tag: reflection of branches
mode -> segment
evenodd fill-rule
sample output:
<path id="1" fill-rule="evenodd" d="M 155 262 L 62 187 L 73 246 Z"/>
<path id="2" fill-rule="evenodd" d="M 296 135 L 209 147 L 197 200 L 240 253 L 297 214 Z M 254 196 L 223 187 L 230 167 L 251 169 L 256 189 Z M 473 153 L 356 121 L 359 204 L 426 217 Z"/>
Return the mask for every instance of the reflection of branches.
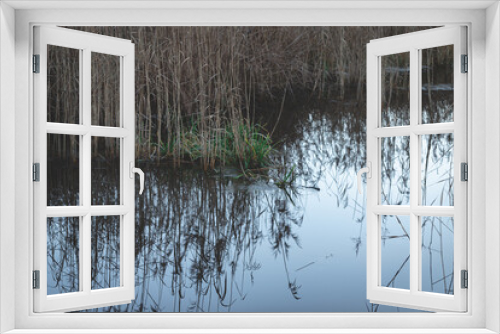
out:
<path id="1" fill-rule="evenodd" d="M 426 135 L 422 136 L 422 164 L 423 168 L 422 175 L 422 205 L 430 205 L 449 206 L 454 204 L 454 193 L 453 162 L 454 134 L 435 134 L 433 135 Z"/>
<path id="2" fill-rule="evenodd" d="M 353 185 L 352 178 L 349 173 L 358 169 L 363 165 L 366 157 L 363 113 L 364 109 L 364 101 L 360 101 L 360 105 L 351 103 L 335 103 L 327 104 L 315 109 L 293 108 L 287 110 L 289 117 L 282 119 L 279 132 L 274 135 L 278 138 L 279 164 L 285 164 L 296 167 L 295 171 L 296 177 L 295 183 L 299 189 L 309 188 L 320 189 L 337 199 L 337 206 L 348 207 L 348 194 Z M 265 122 L 273 123 L 273 120 L 266 119 Z"/>
<path id="3" fill-rule="evenodd" d="M 152 311 L 165 309 L 165 294 L 171 294 L 172 311 L 229 311 L 238 300 L 244 300 L 253 284 L 255 271 L 260 270 L 261 266 L 256 258 L 256 249 L 264 240 L 263 228 L 276 220 L 276 228 L 269 228 L 276 232 L 268 241 L 279 243 L 277 252 L 286 258 L 287 240 L 297 236 L 293 229 L 300 224 L 301 215 L 287 199 L 282 200 L 287 208 L 283 211 L 283 202 L 261 200 L 262 191 L 253 191 L 229 179 L 218 179 L 194 172 L 169 170 L 166 175 L 162 166 L 149 165 L 145 168 L 149 186 L 137 203 L 136 238 L 136 298 L 129 306 L 116 306 L 104 308 L 108 311 Z M 271 187 L 264 191 L 272 198 L 283 195 L 281 190 Z M 288 287 L 295 294 L 296 286 L 289 280 Z"/>
<path id="4" fill-rule="evenodd" d="M 422 217 L 422 254 L 426 256 L 426 260 L 428 263 L 427 275 L 424 271 L 422 279 L 427 283 L 425 287 L 426 291 L 436 292 L 448 294 L 453 294 L 454 287 L 453 286 L 454 271 L 453 260 L 453 219 L 448 217 Z M 442 284 L 441 288 L 437 285 Z"/>
<path id="5" fill-rule="evenodd" d="M 275 256 L 281 255 L 282 257 L 287 280 L 288 286 L 289 289 L 295 299 L 300 299 L 297 291 L 301 288 L 297 284 L 295 280 L 291 280 L 287 263 L 288 259 L 288 252 L 291 245 L 289 240 L 293 240 L 296 245 L 300 247 L 300 240 L 298 235 L 294 233 L 292 226 L 295 225 L 301 226 L 303 218 L 302 214 L 298 216 L 293 211 L 288 208 L 289 205 L 287 201 L 283 200 L 276 200 L 276 206 L 273 210 L 270 218 L 271 218 L 269 229 L 270 239 Z"/>
<path id="6" fill-rule="evenodd" d="M 405 205 L 409 204 L 410 187 L 409 183 L 410 179 L 410 149 L 409 147 L 410 141 L 409 137 L 391 137 L 387 138 L 382 138 L 381 143 L 382 158 L 381 161 L 382 176 L 381 181 L 381 203 L 391 205 Z"/>
<path id="7" fill-rule="evenodd" d="M 308 187 L 312 186 L 330 195 L 334 206 L 353 211 L 352 222 L 360 226 L 353 239 L 355 251 L 357 255 L 363 243 L 363 229 L 366 213 L 364 201 L 352 189 L 354 172 L 363 165 L 366 158 L 364 113 L 364 100 L 354 103 L 330 103 L 315 109 L 284 109 L 275 136 L 282 139 L 277 145 L 282 163 L 287 166 L 296 166 L 296 187 L 282 189 L 257 181 L 251 183 L 226 177 L 224 171 L 210 176 L 194 170 L 180 169 L 168 169 L 160 165 L 142 165 L 147 172 L 147 187 L 143 196 L 139 196 L 136 203 L 136 251 L 135 256 L 136 278 L 136 298 L 131 304 L 104 308 L 99 311 L 142 312 L 158 311 L 197 312 L 230 311 L 248 296 L 257 277 L 255 273 L 262 269 L 258 249 L 262 247 L 273 247 L 276 257 L 282 257 L 288 288 L 295 299 L 300 298 L 298 279 L 289 269 L 291 249 L 299 247 L 300 228 L 303 220 Z M 408 143 L 403 140 L 386 141 L 384 181 L 387 185 L 386 197 L 400 203 L 408 196 L 406 158 Z M 114 160 L 102 161 L 102 157 L 94 156 L 93 161 L 93 173 L 101 173 L 92 186 L 97 203 L 105 203 L 119 198 L 116 188 L 119 172 L 115 169 Z M 452 181 L 430 182 L 432 175 L 443 175 L 440 164 L 449 163 L 452 145 L 451 137 L 432 141 L 426 195 L 436 196 L 431 184 L 443 184 L 452 185 Z M 78 178 L 57 178 L 61 170 L 54 167 L 48 171 L 53 173 L 49 187 L 55 193 L 49 197 L 59 204 L 74 203 L 78 187 Z M 68 273 L 60 266 L 54 265 L 53 270 L 63 276 L 57 284 L 73 289 L 76 283 L 65 283 L 78 275 Z M 431 276 L 434 285 L 448 285 L 447 291 L 452 291 L 452 279 L 447 269 L 442 281 L 433 267 Z M 111 275 L 117 260 L 107 255 L 100 260 L 109 261 L 107 282 L 113 282 Z M 409 234 L 399 221 L 399 229 L 390 235 L 408 239 Z M 54 234 L 49 239 L 50 249 L 56 249 L 59 242 Z M 62 255 L 54 252 L 51 258 L 67 267 L 67 260 L 59 259 Z M 405 265 L 404 260 L 402 265 L 396 264 L 393 282 L 402 275 L 398 269 Z M 439 244 L 434 237 L 433 249 L 433 264 L 437 263 L 435 249 Z M 68 162 L 71 168 L 78 175 L 77 163 Z M 113 233 L 104 230 L 102 236 L 103 240 Z M 398 238 L 385 238 L 384 242 L 389 243 Z M 439 229 L 434 228 L 432 234 L 438 233 Z"/>
<path id="8" fill-rule="evenodd" d="M 400 266 L 396 271 L 392 278 L 391 278 L 385 286 L 388 287 L 393 285 L 396 279 L 401 272 L 408 261 L 409 261 L 410 257 L 409 254 Z"/>
<path id="9" fill-rule="evenodd" d="M 92 251 L 92 269 L 91 278 L 93 290 L 120 286 L 120 216 L 109 216 L 107 217 L 92 217 L 91 235 Z"/>
<path id="10" fill-rule="evenodd" d="M 79 291 L 79 218 L 71 217 L 66 218 L 47 218 L 47 270 L 48 268 L 47 278 L 48 282 L 47 289 L 47 294 L 55 294 Z"/>

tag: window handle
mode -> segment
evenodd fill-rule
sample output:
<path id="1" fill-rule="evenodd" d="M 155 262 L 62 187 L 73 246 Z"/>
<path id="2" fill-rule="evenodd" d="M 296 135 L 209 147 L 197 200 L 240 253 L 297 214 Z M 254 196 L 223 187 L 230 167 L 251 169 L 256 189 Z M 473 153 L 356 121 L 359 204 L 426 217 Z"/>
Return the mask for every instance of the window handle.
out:
<path id="1" fill-rule="evenodd" d="M 357 173 L 357 186 L 359 194 L 362 194 L 362 182 L 361 178 L 362 174 L 366 173 L 367 174 L 367 178 L 370 179 L 372 175 L 371 168 L 371 162 L 367 162 L 367 167 L 361 168 Z"/>
<path id="2" fill-rule="evenodd" d="M 140 178 L 140 188 L 139 192 L 140 196 L 143 192 L 144 188 L 144 172 L 139 168 L 134 167 L 134 162 L 131 161 L 129 164 L 129 171 L 130 171 L 129 175 L 131 179 L 134 179 L 134 174 L 138 174 Z"/>

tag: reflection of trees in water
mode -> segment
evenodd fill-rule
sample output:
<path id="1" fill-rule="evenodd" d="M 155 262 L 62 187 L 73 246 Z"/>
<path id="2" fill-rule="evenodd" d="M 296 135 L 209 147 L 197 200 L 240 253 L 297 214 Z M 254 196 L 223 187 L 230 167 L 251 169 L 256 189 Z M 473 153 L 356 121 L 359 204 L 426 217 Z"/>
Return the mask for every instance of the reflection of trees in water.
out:
<path id="1" fill-rule="evenodd" d="M 111 311 L 163 311 L 166 302 L 173 303 L 167 307 L 173 311 L 230 311 L 236 300 L 245 298 L 251 287 L 255 272 L 261 268 L 255 253 L 258 247 L 267 242 L 275 251 L 275 256 L 283 256 L 285 273 L 292 293 L 296 294 L 287 267 L 287 249 L 297 242 L 297 235 L 292 231 L 302 222 L 302 213 L 274 188 L 251 189 L 230 179 L 209 177 L 195 171 L 165 170 L 163 166 L 150 165 L 144 167 L 147 172 L 147 189 L 137 202 L 136 247 L 136 299 L 128 306 L 107 308 Z M 152 294 L 148 287 L 155 284 L 159 290 Z"/>
<path id="2" fill-rule="evenodd" d="M 300 239 L 298 234 L 293 231 L 293 227 L 302 225 L 303 218 L 303 212 L 299 212 L 299 215 L 293 213 L 297 209 L 289 196 L 290 201 L 283 199 L 276 199 L 274 207 L 270 205 L 271 218 L 268 225 L 269 237 L 269 241 L 276 257 L 280 256 L 282 257 L 288 285 L 290 291 L 295 299 L 300 299 L 299 292 L 300 286 L 296 284 L 296 280 L 292 280 L 287 263 L 288 262 L 289 250 L 294 244 L 300 247 Z"/>
<path id="3" fill-rule="evenodd" d="M 79 291 L 79 217 L 69 217 L 67 218 L 47 218 L 47 266 L 48 270 L 47 275 L 47 292 L 49 295 L 53 294 L 73 292 Z"/>
<path id="4" fill-rule="evenodd" d="M 279 154 L 279 163 L 286 165 L 290 168 L 295 165 L 296 186 L 317 188 L 320 182 L 330 179 L 331 184 L 327 184 L 324 190 L 337 199 L 337 205 L 345 208 L 348 204 L 347 194 L 355 182 L 348 173 L 356 171 L 364 165 L 366 160 L 365 107 L 365 101 L 351 101 L 347 103 L 340 103 L 335 101 L 315 107 L 310 105 L 297 106 L 287 111 L 287 115 L 281 121 L 274 135 Z"/>
<path id="5" fill-rule="evenodd" d="M 450 294 L 454 294 L 453 277 L 453 238 L 454 232 L 453 219 L 448 217 L 421 217 L 422 233 L 422 255 L 425 259 L 422 263 L 422 272 L 423 291 Z M 454 145 L 453 134 L 421 135 L 422 150 L 421 163 L 421 205 L 453 206 L 454 201 L 453 180 L 453 151 Z M 410 168 L 409 137 L 393 137 L 381 139 L 381 152 L 382 156 L 381 177 L 382 204 L 409 205 L 410 186 L 409 181 Z M 393 229 L 386 229 L 384 220 L 382 220 L 382 238 L 386 241 L 391 239 L 410 238 L 408 232 L 395 215 L 399 228 Z M 404 269 L 409 269 L 409 257 L 408 255 L 384 286 L 392 286 Z M 375 312 L 379 309 L 378 305 L 367 305 L 367 310 Z M 442 115 L 435 118 L 443 119 L 450 110 L 444 109 L 437 109 L 442 111 Z"/>
<path id="6" fill-rule="evenodd" d="M 454 231 L 454 225 L 453 218 L 447 217 L 422 217 L 422 251 L 423 259 L 427 265 L 423 265 L 423 270 L 422 274 L 423 286 L 424 291 L 450 294 L 454 294 L 454 259 L 453 255 L 454 245 L 453 241 Z"/>
<path id="7" fill-rule="evenodd" d="M 421 159 L 422 171 L 421 176 L 422 182 L 421 186 L 422 192 L 422 205 L 441 206 L 454 206 L 454 200 L 453 154 L 454 144 L 454 134 L 435 134 L 433 135 L 426 135 L 422 136 L 422 155 Z"/>
<path id="8" fill-rule="evenodd" d="M 120 216 L 100 216 L 98 217 L 92 217 L 91 226 L 91 288 L 94 290 L 120 286 Z"/>
<path id="9" fill-rule="evenodd" d="M 380 140 L 381 144 L 381 204 L 390 205 L 409 205 L 410 191 L 410 139 L 407 135 L 403 137 L 393 137 L 383 138 Z"/>
<path id="10" fill-rule="evenodd" d="M 287 117 L 282 117 L 274 135 L 281 140 L 277 147 L 286 166 L 296 166 L 294 188 L 283 190 L 260 181 L 251 183 L 222 175 L 208 176 L 193 170 L 182 169 L 174 170 L 155 164 L 141 166 L 147 172 L 145 194 L 136 198 L 136 298 L 131 304 L 103 308 L 98 311 L 145 312 L 172 310 L 201 312 L 230 311 L 235 302 L 244 300 L 251 291 L 256 272 L 262 268 L 257 254 L 260 247 L 270 247 L 283 264 L 283 279 L 293 297 L 299 300 L 301 283 L 288 268 L 290 249 L 300 246 L 300 230 L 305 210 L 303 200 L 305 191 L 324 191 L 334 198 L 336 206 L 353 212 L 353 223 L 359 224 L 359 232 L 352 237 L 356 255 L 362 246 L 365 214 L 364 198 L 359 198 L 353 189 L 355 172 L 364 164 L 366 157 L 364 111 L 363 103 L 332 103 L 311 109 L 301 108 L 285 111 Z M 451 140 L 432 141 L 429 158 L 438 163 L 449 158 Z M 104 173 L 98 196 L 105 198 L 107 192 L 115 192 L 110 185 L 116 184 L 116 172 Z M 50 235 L 48 241 L 49 253 L 58 248 L 71 253 L 72 249 L 60 241 L 68 232 L 60 229 L 61 238 Z M 398 184 L 397 177 L 408 177 L 408 169 L 404 167 L 398 176 L 391 169 L 384 172 L 384 180 L 393 184 Z M 48 189 L 66 189 L 67 179 L 49 178 L 53 184 Z M 434 263 L 439 260 L 439 244 L 435 237 L 432 246 Z M 52 267 L 63 276 L 67 273 L 63 267 L 77 265 L 66 262 Z M 111 262 L 105 268 L 113 268 L 117 259 L 110 254 L 102 260 Z M 112 237 L 109 230 L 102 229 L 102 241 Z M 75 195 L 66 193 L 61 202 L 69 201 Z M 388 141 L 388 153 L 395 149 L 394 144 Z M 438 233 L 440 224 L 437 220 L 433 234 Z M 401 235 L 401 231 L 390 231 L 390 234 Z M 387 163 L 386 167 L 391 168 L 395 163 Z M 391 153 L 386 159 L 395 159 Z M 441 274 L 434 270 L 433 277 Z M 451 284 L 448 277 L 445 284 Z"/>
<path id="11" fill-rule="evenodd" d="M 300 35 L 309 46 L 315 41 L 309 37 L 342 42 L 330 44 L 335 52 L 324 52 L 324 42 L 316 43 L 334 66 L 324 66 L 325 62 L 312 61 L 313 68 L 296 67 L 313 78 L 303 81 L 315 95 L 334 97 L 340 95 L 346 102 L 311 107 L 310 103 L 278 113 L 276 109 L 262 117 L 255 103 L 255 91 L 263 81 L 258 78 L 290 73 L 288 62 L 269 61 L 270 66 L 284 66 L 278 71 L 269 71 L 269 66 L 252 66 L 253 60 L 242 67 L 258 76 L 248 75 L 249 91 L 227 90 L 228 94 L 240 95 L 246 102 L 241 106 L 265 125 L 274 125 L 273 138 L 281 155 L 277 159 L 288 168 L 276 172 L 283 173 L 295 166 L 294 189 L 281 190 L 264 184 L 250 184 L 225 178 L 209 177 L 190 171 L 178 172 L 158 166 L 147 166 L 146 194 L 137 198 L 136 241 L 136 274 L 137 298 L 129 305 L 102 309 L 114 311 L 163 311 L 167 302 L 176 311 L 230 311 L 236 300 L 246 298 L 261 264 L 257 255 L 258 247 L 271 247 L 282 262 L 287 286 L 295 298 L 300 298 L 300 284 L 288 269 L 290 250 L 300 244 L 300 229 L 306 208 L 302 203 L 304 188 L 319 189 L 336 199 L 336 206 L 353 212 L 352 222 L 359 224 L 359 232 L 351 238 L 357 255 L 362 247 L 366 200 L 353 191 L 355 171 L 362 167 L 366 159 L 365 132 L 365 104 L 359 97 L 364 95 L 365 70 L 362 57 L 355 62 L 357 52 L 362 54 L 367 39 L 401 33 L 406 27 L 317 27 L 309 29 L 314 33 Z M 177 113 L 196 114 L 196 110 L 206 110 L 205 85 L 192 85 L 190 79 L 173 86 L 153 72 L 168 68 L 176 68 L 168 73 L 181 74 L 181 66 L 188 66 L 190 62 L 163 62 L 161 53 L 155 53 L 140 35 L 132 34 L 138 44 L 149 46 L 139 53 L 137 90 L 157 92 L 162 94 L 149 94 L 149 99 L 137 99 L 138 128 L 145 139 L 138 147 L 138 153 L 149 156 L 153 142 L 170 141 L 173 133 L 166 124 L 174 119 L 168 107 L 172 99 Z M 452 46 L 422 52 L 422 118 L 424 123 L 453 121 L 453 89 Z M 48 262 L 51 288 L 54 293 L 76 291 L 78 287 L 78 220 L 53 219 L 48 224 Z M 429 205 L 453 205 L 452 150 L 454 137 L 431 135 L 422 142 L 422 203 Z M 48 135 L 49 152 L 48 205 L 78 205 L 78 141 L 76 136 Z M 78 99 L 78 79 L 74 74 L 78 67 L 78 53 L 67 49 L 68 55 L 54 60 L 54 64 L 65 58 L 65 72 L 52 65 L 50 73 L 49 121 L 78 123 L 78 112 L 68 112 Z M 382 197 L 389 204 L 401 204 L 409 199 L 408 140 L 389 138 L 383 142 Z M 448 259 L 442 255 L 448 233 L 453 234 L 453 224 L 440 218 L 423 221 L 426 237 L 421 251 L 429 254 L 429 274 L 432 290 L 453 293 L 453 270 L 449 271 Z M 383 97 L 387 111 L 382 114 L 382 123 L 388 125 L 406 119 L 408 114 L 408 74 L 405 58 L 399 56 L 386 59 Z M 94 204 L 116 204 L 119 197 L 116 160 L 103 158 L 119 149 L 111 140 L 93 139 L 92 189 Z M 103 262 L 97 274 L 93 271 L 92 286 L 116 285 L 117 247 L 118 230 L 109 225 L 93 229 L 94 242 L 93 263 Z M 292 90 L 309 92 L 289 83 L 302 76 L 295 76 L 293 80 L 269 80 L 279 88 L 272 92 L 280 101 L 282 90 L 291 96 Z M 259 27 L 249 33 L 244 27 L 245 35 L 255 38 L 268 31 L 291 29 Z M 106 35 L 130 34 L 131 29 L 95 28 Z M 117 121 L 115 116 L 99 114 L 99 109 L 93 108 L 94 117 L 106 123 Z M 292 38 L 288 44 L 306 55 L 312 50 Z M 137 28 L 143 36 L 156 37 L 156 28 Z M 388 242 L 403 234 L 400 229 L 386 231 Z M 147 59 L 156 56 L 161 66 L 149 66 Z M 278 51 L 296 57 L 298 53 L 279 46 Z M 104 100 L 104 86 L 92 85 Z M 63 51 L 55 47 L 51 57 L 59 57 Z M 266 58 L 275 53 L 256 48 Z M 188 47 L 190 43 L 171 43 L 178 48 Z M 203 71 L 218 71 L 218 67 L 207 66 Z M 210 81 L 215 77 L 203 72 L 202 76 Z M 335 77 L 339 79 L 335 86 L 327 84 Z M 286 37 L 270 41 L 287 42 Z M 370 305 L 371 310 L 378 310 L 378 305 Z M 184 85 L 192 94 L 176 96 L 186 93 Z M 407 260 L 398 267 L 408 266 Z M 337 50 L 343 57 L 335 57 Z"/>

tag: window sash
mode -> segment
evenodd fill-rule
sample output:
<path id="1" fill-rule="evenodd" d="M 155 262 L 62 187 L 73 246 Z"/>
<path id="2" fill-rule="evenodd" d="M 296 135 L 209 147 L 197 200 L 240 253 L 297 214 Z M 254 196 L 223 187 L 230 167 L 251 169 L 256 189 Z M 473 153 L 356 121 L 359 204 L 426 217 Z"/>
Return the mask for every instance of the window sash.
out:
<path id="1" fill-rule="evenodd" d="M 134 93 L 134 46 L 129 41 L 66 29 L 41 26 L 35 27 L 34 46 L 34 54 L 40 54 L 40 73 L 34 74 L 34 161 L 40 163 L 40 182 L 34 183 L 34 270 L 40 270 L 40 289 L 34 289 L 34 312 L 72 311 L 114 304 L 124 304 L 135 298 L 134 255 L 134 231 L 135 213 L 134 180 L 129 177 L 129 162 L 134 162 L 135 146 L 134 130 L 135 126 Z M 80 50 L 79 124 L 68 124 L 47 122 L 47 45 L 53 45 Z M 79 292 L 47 295 L 47 217 L 79 217 Z M 77 135 L 79 142 L 79 151 L 80 185 L 79 190 L 80 206 L 47 206 L 47 134 Z M 93 290 L 91 286 L 91 232 L 92 216 L 120 215 L 120 287 Z M 120 57 L 120 127 L 91 126 L 91 52 L 110 54 Z M 91 141 L 93 137 L 119 138 L 120 142 L 120 205 L 91 205 Z"/>
<path id="2" fill-rule="evenodd" d="M 367 180 L 367 297 L 373 303 L 426 310 L 455 311 L 463 312 L 467 310 L 467 289 L 461 289 L 460 271 L 467 268 L 467 198 L 467 182 L 460 182 L 460 162 L 467 162 L 466 138 L 467 75 L 460 73 L 461 65 L 461 54 L 467 54 L 465 39 L 466 31 L 464 27 L 452 26 L 390 37 L 371 41 L 367 46 L 367 160 L 372 165 L 372 178 Z M 421 224 L 419 219 L 423 216 L 445 216 L 454 217 L 454 296 L 420 291 L 422 274 L 421 255 Z M 421 49 L 426 49 L 454 44 L 454 123 L 420 124 L 421 104 Z M 445 134 L 454 133 L 454 198 L 455 202 L 453 207 L 425 206 L 420 205 L 421 183 L 421 151 L 420 136 L 426 134 Z M 380 108 L 381 84 L 381 56 L 410 52 L 410 126 L 381 127 L 381 112 Z M 397 215 L 410 216 L 410 286 L 409 290 L 381 286 L 381 215 Z M 397 136 L 410 136 L 410 205 L 394 206 L 380 204 L 381 188 L 381 138 Z"/>

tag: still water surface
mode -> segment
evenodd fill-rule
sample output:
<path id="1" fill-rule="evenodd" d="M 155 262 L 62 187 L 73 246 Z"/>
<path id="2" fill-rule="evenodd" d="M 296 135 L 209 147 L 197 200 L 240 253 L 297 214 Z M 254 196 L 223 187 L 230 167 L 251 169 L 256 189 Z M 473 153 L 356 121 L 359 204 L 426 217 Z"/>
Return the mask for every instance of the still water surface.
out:
<path id="1" fill-rule="evenodd" d="M 365 104 L 353 99 L 341 102 L 331 101 L 318 107 L 298 106 L 285 111 L 281 125 L 276 131 L 278 154 L 275 158 L 295 174 L 294 184 L 283 189 L 268 180 L 244 180 L 237 171 L 226 169 L 208 175 L 196 169 L 186 167 L 174 169 L 164 164 L 141 162 L 136 163 L 146 174 L 145 192 L 136 199 L 136 252 L 135 257 L 136 297 L 130 304 L 87 310 L 91 312 L 351 312 L 412 311 L 404 309 L 371 304 L 366 300 L 366 245 L 365 194 L 359 195 L 356 190 L 356 171 L 364 165 L 366 156 L 365 139 Z M 78 227 L 68 228 L 68 221 L 53 219 L 48 222 L 48 268 L 49 294 L 78 291 Z M 453 293 L 453 262 L 448 250 L 443 257 L 443 248 L 452 249 L 452 223 L 429 218 L 429 228 L 423 231 L 423 253 L 429 264 L 424 270 L 426 291 Z M 119 224 L 112 216 L 93 222 L 92 289 L 119 286 Z M 405 217 L 397 224 L 389 217 L 383 221 L 383 284 L 398 287 L 409 287 L 408 235 L 404 235 Z M 439 181 L 431 184 L 438 189 L 430 195 L 452 202 L 452 195 L 443 196 L 444 189 L 450 188 L 449 169 L 441 167 L 452 163 L 453 138 L 434 138 L 429 139 L 429 169 L 428 175 Z M 105 204 L 120 195 L 117 190 L 119 165 L 96 154 L 93 160 L 93 195 Z M 59 175 L 55 166 L 49 179 L 49 205 L 61 205 L 61 182 L 67 188 L 72 178 Z M 404 155 L 387 154 L 389 170 L 383 169 L 385 182 L 396 183 L 409 176 L 395 167 L 404 164 Z M 381 150 L 406 152 L 404 141 L 387 143 Z M 405 197 L 408 191 L 400 188 L 394 196 Z M 441 243 L 432 245 L 434 235 L 439 232 Z M 65 201 L 78 203 L 78 196 L 72 195 Z M 443 238 L 443 226 L 451 232 L 450 236 Z"/>

